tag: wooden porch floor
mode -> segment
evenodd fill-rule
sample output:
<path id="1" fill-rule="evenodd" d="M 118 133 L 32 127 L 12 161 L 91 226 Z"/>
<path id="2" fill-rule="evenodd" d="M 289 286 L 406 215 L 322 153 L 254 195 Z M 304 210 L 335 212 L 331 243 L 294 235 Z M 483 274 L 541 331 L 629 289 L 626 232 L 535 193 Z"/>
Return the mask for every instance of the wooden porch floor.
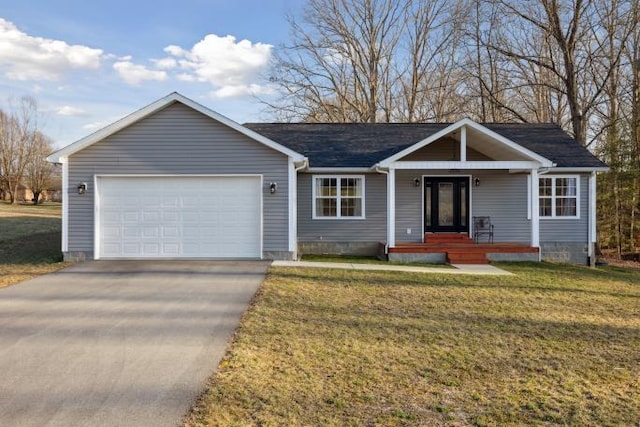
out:
<path id="1" fill-rule="evenodd" d="M 457 234 L 451 234 L 447 235 L 427 235 L 424 242 L 396 242 L 396 246 L 388 249 L 390 253 L 446 253 L 448 262 L 454 264 L 486 264 L 489 262 L 486 256 L 487 253 L 538 253 L 540 249 L 523 243 L 505 242 L 496 242 L 492 243 L 482 242 L 476 243 L 466 235 Z"/>

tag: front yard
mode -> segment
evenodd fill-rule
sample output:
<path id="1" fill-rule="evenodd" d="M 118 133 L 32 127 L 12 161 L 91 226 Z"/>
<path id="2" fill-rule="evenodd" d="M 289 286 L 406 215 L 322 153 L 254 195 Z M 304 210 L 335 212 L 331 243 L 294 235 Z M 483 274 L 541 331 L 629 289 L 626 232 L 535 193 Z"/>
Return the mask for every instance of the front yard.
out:
<path id="1" fill-rule="evenodd" d="M 35 206 L 31 205 L 13 205 L 0 201 L 0 288 L 23 281 L 36 276 L 57 270 L 70 264 L 60 262 L 62 257 L 60 240 L 61 236 L 61 205 L 57 203 L 49 203 Z"/>
<path id="2" fill-rule="evenodd" d="M 640 415 L 640 271 L 611 268 L 592 270 L 582 267 L 501 264 L 518 276 L 484 277 L 283 268 L 272 268 L 267 280 L 249 312 L 245 316 L 228 353 L 210 383 L 210 388 L 186 420 L 186 425 L 451 425 L 638 425 Z"/>

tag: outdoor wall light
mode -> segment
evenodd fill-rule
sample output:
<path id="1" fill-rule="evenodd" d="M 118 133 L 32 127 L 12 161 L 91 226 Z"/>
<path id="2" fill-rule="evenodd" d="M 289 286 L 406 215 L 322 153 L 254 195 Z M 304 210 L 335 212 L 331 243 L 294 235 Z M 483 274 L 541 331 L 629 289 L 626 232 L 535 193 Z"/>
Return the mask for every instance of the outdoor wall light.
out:
<path id="1" fill-rule="evenodd" d="M 86 193 L 87 189 L 87 183 L 80 183 L 79 185 L 78 183 L 77 190 L 78 194 L 80 194 L 81 195 Z"/>
<path id="2" fill-rule="evenodd" d="M 413 182 L 415 187 L 420 187 L 421 183 L 421 180 L 417 177 L 415 178 L 414 178 Z"/>
<path id="3" fill-rule="evenodd" d="M 477 176 L 474 180 L 474 183 L 475 187 L 479 187 L 480 185 L 480 180 Z"/>
<path id="4" fill-rule="evenodd" d="M 270 182 L 269 187 L 270 193 L 272 194 L 276 193 L 277 189 L 277 183 L 275 182 Z"/>

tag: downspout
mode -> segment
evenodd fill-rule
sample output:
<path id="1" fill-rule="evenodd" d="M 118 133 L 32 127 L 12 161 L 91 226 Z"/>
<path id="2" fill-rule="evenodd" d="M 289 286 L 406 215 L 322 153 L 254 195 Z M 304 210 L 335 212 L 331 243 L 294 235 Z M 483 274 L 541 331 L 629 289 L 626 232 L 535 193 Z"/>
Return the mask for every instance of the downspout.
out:
<path id="1" fill-rule="evenodd" d="M 389 174 L 388 170 L 385 170 L 381 168 L 379 164 L 375 164 L 377 165 L 374 165 L 374 170 L 378 173 L 384 174 L 388 177 L 388 175 Z M 384 248 L 384 252 L 388 257 L 389 250 L 388 237 L 385 242 Z M 387 200 L 389 196 L 389 190 L 387 187 Z M 389 212 L 387 212 L 387 221 L 389 221 Z M 384 182 L 388 183 L 388 178 L 387 178 Z M 388 200 L 387 202 L 387 206 L 389 206 Z M 387 229 L 389 226 L 389 224 L 387 224 Z M 387 235 L 388 233 L 388 228 L 387 230 Z"/>
<path id="2" fill-rule="evenodd" d="M 597 194 L 596 190 L 597 182 L 597 175 L 595 171 L 592 171 L 588 179 L 588 240 L 588 263 L 591 268 L 596 266 L 597 220 L 597 208 L 596 204 L 597 200 Z"/>
<path id="3" fill-rule="evenodd" d="M 289 183 L 290 191 L 289 195 L 290 211 L 291 217 L 289 227 L 290 239 L 290 249 L 293 253 L 293 260 L 298 259 L 298 245 L 297 224 L 298 220 L 297 213 L 297 194 L 298 190 L 297 185 L 298 182 L 297 173 L 309 166 L 308 157 L 304 157 L 298 167 L 293 161 L 293 170 L 290 185 Z"/>
<path id="4" fill-rule="evenodd" d="M 551 164 L 553 165 L 549 167 L 539 167 L 536 171 L 536 182 L 531 182 L 531 191 L 532 189 L 531 198 L 536 198 L 537 204 L 532 199 L 530 202 L 532 206 L 531 216 L 532 226 L 532 233 L 534 232 L 533 221 L 537 222 L 535 228 L 537 236 L 535 240 L 537 244 L 538 250 L 538 261 L 542 261 L 542 247 L 540 241 L 540 229 L 539 206 L 539 196 L 538 192 L 539 184 L 537 181 L 541 175 L 547 174 L 551 171 L 553 167 L 557 166 L 556 162 Z"/>

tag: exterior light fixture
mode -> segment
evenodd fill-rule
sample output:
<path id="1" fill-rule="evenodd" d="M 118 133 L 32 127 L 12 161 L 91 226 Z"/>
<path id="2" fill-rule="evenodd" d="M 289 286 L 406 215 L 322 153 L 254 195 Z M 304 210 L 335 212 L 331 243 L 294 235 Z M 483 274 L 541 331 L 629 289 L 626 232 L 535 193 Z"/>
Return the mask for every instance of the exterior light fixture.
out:
<path id="1" fill-rule="evenodd" d="M 80 194 L 81 195 L 86 193 L 87 189 L 87 183 L 83 183 L 85 182 L 78 184 L 77 189 L 78 194 Z"/>
<path id="2" fill-rule="evenodd" d="M 474 182 L 475 187 L 479 187 L 480 185 L 480 179 L 477 177 L 475 177 Z"/>
<path id="3" fill-rule="evenodd" d="M 277 183 L 275 182 L 270 182 L 269 187 L 270 193 L 272 194 L 276 193 L 277 189 Z"/>
<path id="4" fill-rule="evenodd" d="M 421 183 L 421 180 L 417 177 L 415 178 L 414 178 L 413 182 L 415 187 L 420 187 Z"/>

